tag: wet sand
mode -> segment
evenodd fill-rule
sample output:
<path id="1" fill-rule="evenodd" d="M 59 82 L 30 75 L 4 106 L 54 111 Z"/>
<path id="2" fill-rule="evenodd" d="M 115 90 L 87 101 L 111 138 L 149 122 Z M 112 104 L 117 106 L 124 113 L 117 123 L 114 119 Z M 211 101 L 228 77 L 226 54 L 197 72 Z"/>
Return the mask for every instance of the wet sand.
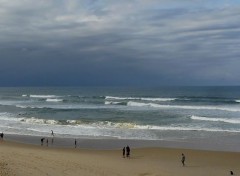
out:
<path id="1" fill-rule="evenodd" d="M 4 140 L 5 141 L 0 141 L 0 176 L 10 176 L 14 175 L 19 176 L 41 176 L 45 175 L 72 176 L 78 175 L 91 176 L 171 176 L 207 176 L 221 176 L 230 175 L 230 170 L 234 171 L 234 175 L 240 175 L 240 152 L 209 151 L 175 148 L 151 147 L 131 148 L 131 159 L 123 158 L 121 149 L 88 149 L 69 147 L 47 147 L 45 142 L 44 146 L 29 144 L 18 143 Z M 184 168 L 181 163 L 181 153 L 186 154 L 186 165 Z M 93 145 L 97 144 L 96 140 Z M 107 142 L 112 142 L 111 140 Z"/>
<path id="2" fill-rule="evenodd" d="M 85 149 L 94 149 L 103 150 L 116 149 L 120 149 L 124 146 L 129 145 L 135 148 L 157 147 L 168 148 L 174 148 L 191 149 L 213 151 L 223 151 L 236 152 L 240 152 L 240 135 L 236 134 L 226 133 L 227 134 L 220 137 L 214 136 L 210 138 L 193 138 L 189 139 L 167 140 L 141 140 L 108 138 L 87 138 L 89 137 L 84 138 L 80 138 L 76 137 L 77 141 L 78 148 Z M 23 135 L 5 134 L 4 138 L 9 141 L 28 144 L 39 145 L 41 144 L 40 139 L 44 137 L 46 142 L 48 138 L 49 143 L 49 147 L 62 148 L 73 148 L 74 144 L 75 138 L 63 138 L 57 135 L 56 135 L 52 139 L 51 135 L 47 136 L 35 136 Z M 44 145 L 46 145 L 45 141 Z"/>

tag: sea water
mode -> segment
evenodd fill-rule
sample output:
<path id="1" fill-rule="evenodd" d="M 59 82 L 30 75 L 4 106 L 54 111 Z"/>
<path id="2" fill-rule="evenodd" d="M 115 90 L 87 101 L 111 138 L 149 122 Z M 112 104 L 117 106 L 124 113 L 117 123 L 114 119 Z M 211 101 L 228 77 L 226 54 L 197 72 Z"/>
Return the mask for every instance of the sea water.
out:
<path id="1" fill-rule="evenodd" d="M 0 88 L 0 131 L 9 134 L 14 134 L 40 136 L 50 136 L 52 129 L 57 137 L 98 138 L 138 139 L 146 140 L 177 140 L 195 138 L 202 138 L 214 136 L 220 136 L 228 134 L 240 134 L 240 87 L 171 87 L 149 88 L 91 87 L 37 87 L 23 88 L 16 87 L 12 88 Z"/>

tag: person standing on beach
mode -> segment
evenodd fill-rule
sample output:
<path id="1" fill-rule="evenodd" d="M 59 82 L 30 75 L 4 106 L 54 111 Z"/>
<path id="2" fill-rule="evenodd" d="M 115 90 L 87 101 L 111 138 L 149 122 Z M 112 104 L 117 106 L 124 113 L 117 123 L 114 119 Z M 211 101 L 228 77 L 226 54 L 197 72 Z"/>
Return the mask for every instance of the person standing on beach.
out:
<path id="1" fill-rule="evenodd" d="M 48 138 L 46 142 L 46 143 L 48 147 Z"/>
<path id="2" fill-rule="evenodd" d="M 54 134 L 52 129 L 51 132 L 52 137 L 54 137 Z"/>
<path id="3" fill-rule="evenodd" d="M 185 156 L 182 152 L 182 157 L 181 161 L 183 166 L 185 166 Z"/>
<path id="4" fill-rule="evenodd" d="M 77 146 L 77 140 L 75 138 L 75 149 Z"/>
<path id="5" fill-rule="evenodd" d="M 3 140 L 4 134 L 2 131 L 1 135 L 0 135 L 2 140 Z"/>
<path id="6" fill-rule="evenodd" d="M 128 146 L 127 145 L 126 150 L 127 153 L 126 154 L 128 159 L 130 156 L 130 147 Z"/>
<path id="7" fill-rule="evenodd" d="M 45 138 L 41 138 L 41 146 L 43 146 L 43 142 Z"/>
<path id="8" fill-rule="evenodd" d="M 51 134 L 52 138 L 51 142 L 53 144 L 54 139 L 53 138 L 54 138 L 54 134 L 53 130 L 51 130 Z"/>
<path id="9" fill-rule="evenodd" d="M 123 158 L 125 158 L 125 147 L 123 147 L 122 152 Z"/>

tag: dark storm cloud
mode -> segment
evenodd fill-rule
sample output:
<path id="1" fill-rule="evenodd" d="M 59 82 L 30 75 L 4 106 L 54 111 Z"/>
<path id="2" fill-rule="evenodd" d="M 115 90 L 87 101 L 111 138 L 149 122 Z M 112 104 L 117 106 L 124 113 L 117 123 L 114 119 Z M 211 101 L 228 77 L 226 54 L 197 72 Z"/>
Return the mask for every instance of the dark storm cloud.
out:
<path id="1" fill-rule="evenodd" d="M 27 0 L 20 1 L 14 0 L 8 1 L 0 0 L 0 45 L 1 85 L 149 85 L 170 85 L 174 84 L 191 85 L 230 85 L 237 84 L 240 80 L 236 75 L 240 74 L 237 65 L 239 65 L 240 29 L 240 6 L 230 1 L 220 1 L 213 5 L 207 1 L 168 1 L 164 0 L 160 1 L 149 0 L 131 1 L 124 0 L 120 1 L 79 1 L 75 0 L 65 1 L 43 0 L 39 1 Z"/>

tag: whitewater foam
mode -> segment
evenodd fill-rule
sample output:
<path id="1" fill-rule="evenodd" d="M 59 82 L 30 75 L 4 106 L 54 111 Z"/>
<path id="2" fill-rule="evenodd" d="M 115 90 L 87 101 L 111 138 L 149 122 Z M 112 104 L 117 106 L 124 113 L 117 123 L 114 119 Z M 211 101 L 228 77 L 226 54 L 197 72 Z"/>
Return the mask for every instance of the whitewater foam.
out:
<path id="1" fill-rule="evenodd" d="M 208 117 L 194 116 L 189 117 L 194 120 L 206 121 L 221 122 L 236 124 L 240 124 L 240 119 L 234 119 L 220 118 L 216 118 L 210 117 L 212 118 Z"/>
<path id="2" fill-rule="evenodd" d="M 240 112 L 240 106 L 239 108 L 237 107 L 235 108 L 231 107 L 215 106 L 195 106 L 179 105 L 162 105 L 154 103 L 145 103 L 129 101 L 127 104 L 127 106 L 145 107 L 161 108 L 172 109 L 170 108 L 175 109 L 182 109 L 199 110 L 218 110 L 227 111 L 236 112 Z"/>
<path id="3" fill-rule="evenodd" d="M 144 97 L 118 97 L 110 96 L 106 96 L 105 99 L 116 100 L 136 100 L 151 101 L 173 101 L 177 99 L 175 98 L 152 98 L 148 97 L 150 98 Z"/>
<path id="4" fill-rule="evenodd" d="M 120 102 L 115 102 L 109 101 L 105 101 L 105 103 L 103 104 L 108 105 L 114 105 L 123 104 Z"/>
<path id="5" fill-rule="evenodd" d="M 53 125 L 58 124 L 58 121 L 50 119 L 40 119 L 33 117 L 29 118 L 24 118 L 20 121 L 23 122 L 35 124 L 49 124 Z"/>
<path id="6" fill-rule="evenodd" d="M 177 99 L 175 98 L 140 98 L 141 100 L 150 101 L 173 101 Z"/>
<path id="7" fill-rule="evenodd" d="M 63 100 L 64 99 L 59 99 L 47 98 L 46 101 L 49 102 L 62 102 Z"/>
<path id="8" fill-rule="evenodd" d="M 105 96 L 105 99 L 109 99 L 122 100 L 131 100 L 138 99 L 140 98 L 128 97 L 119 97 L 109 96 Z"/>
<path id="9" fill-rule="evenodd" d="M 29 95 L 29 97 L 34 98 L 57 98 L 61 96 L 53 95 Z"/>

